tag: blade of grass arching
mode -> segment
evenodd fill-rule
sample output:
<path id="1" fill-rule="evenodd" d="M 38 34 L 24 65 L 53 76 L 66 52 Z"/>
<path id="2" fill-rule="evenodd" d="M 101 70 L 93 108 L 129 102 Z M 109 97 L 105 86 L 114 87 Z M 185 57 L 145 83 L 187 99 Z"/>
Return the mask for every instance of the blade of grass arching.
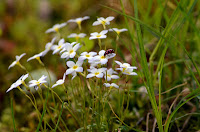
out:
<path id="1" fill-rule="evenodd" d="M 132 46 L 135 52 L 137 53 L 136 47 L 134 41 L 134 36 L 131 32 L 128 22 L 128 20 L 126 16 L 124 16 L 126 27 L 128 30 L 128 32 L 130 36 L 132 44 Z M 127 14 L 125 12 L 124 6 L 122 0 L 120 0 L 120 2 L 123 14 Z"/>
<path id="2" fill-rule="evenodd" d="M 189 10 L 187 13 L 187 16 L 184 17 L 179 23 L 179 24 L 174 30 L 172 34 L 169 33 L 169 38 L 167 44 L 164 49 L 161 56 L 156 70 L 154 78 L 155 80 L 157 77 L 161 62 L 160 64 L 160 60 L 162 60 L 165 56 L 167 50 L 169 46 L 170 42 L 174 37 L 173 36 L 179 32 L 181 28 L 181 27 L 184 23 L 185 22 L 187 17 L 191 14 L 192 10 L 193 9 L 195 4 L 196 4 L 196 1 L 194 1 Z M 182 6 L 177 6 L 180 7 Z"/>
<path id="3" fill-rule="evenodd" d="M 168 38 L 169 35 L 172 30 L 172 28 L 175 23 L 179 17 L 181 13 L 180 9 L 177 7 L 175 11 L 173 13 L 169 21 L 169 22 L 163 32 L 163 34 L 164 38 L 162 38 L 160 38 L 160 39 L 153 51 L 151 55 L 149 60 L 150 62 L 149 61 L 150 65 L 150 69 L 154 68 L 153 67 L 153 63 L 155 56 L 157 52 L 161 46 L 162 45 L 163 45 L 165 41 L 164 37 L 165 38 Z M 185 3 L 185 0 L 181 0 L 179 4 L 178 5 L 178 6 L 183 5 L 185 5 L 186 1 Z M 151 73 L 152 75 L 154 74 L 152 73 Z"/>
<path id="4" fill-rule="evenodd" d="M 184 62 L 187 67 L 189 70 L 191 74 L 195 80 L 199 88 L 200 88 L 200 85 L 197 78 L 195 76 L 192 70 L 188 64 L 186 63 L 188 62 Z"/>
<path id="5" fill-rule="evenodd" d="M 150 98 L 150 100 L 152 104 L 153 110 L 156 117 L 159 129 L 160 132 L 164 131 L 163 130 L 161 117 L 159 111 L 158 113 L 157 105 L 155 97 L 154 89 L 153 88 L 153 84 L 152 84 L 153 82 L 151 76 L 149 72 L 146 56 L 146 54 L 144 50 L 144 46 L 142 38 L 141 29 L 139 23 L 136 23 L 136 29 L 138 40 L 140 52 L 141 58 L 142 67 L 145 78 L 146 78 L 148 87 L 146 87 L 148 94 Z M 137 0 L 134 0 L 134 6 L 135 16 L 137 20 L 138 18 L 138 13 L 137 4 Z"/>
<path id="6" fill-rule="evenodd" d="M 61 108 L 58 119 L 56 126 L 54 130 L 54 132 L 56 132 L 57 128 L 58 128 L 59 122 L 61 118 L 63 107 L 64 102 L 63 100 Z"/>
<path id="7" fill-rule="evenodd" d="M 41 118 L 39 124 L 38 124 L 36 132 L 39 132 L 40 126 L 42 125 L 42 121 L 44 116 L 46 112 L 47 99 L 48 99 L 49 90 L 47 90 L 47 96 L 46 97 L 44 106 Z"/>
<path id="8" fill-rule="evenodd" d="M 161 104 L 161 95 L 162 83 L 162 79 L 163 69 L 164 61 L 164 57 L 161 62 L 161 65 L 159 79 L 159 107 L 160 119 L 162 123 L 162 117 Z"/>
<path id="9" fill-rule="evenodd" d="M 13 122 L 14 132 L 18 132 L 15 125 L 15 120 L 14 115 L 13 102 L 13 98 L 11 98 L 11 106 L 12 118 Z"/>
<path id="10" fill-rule="evenodd" d="M 192 99 L 196 97 L 200 94 L 200 89 L 197 89 L 195 90 L 191 93 L 186 96 L 182 99 L 174 110 L 171 114 L 166 122 L 164 129 L 164 132 L 168 132 L 169 126 L 170 123 L 172 119 L 178 110 L 186 103 Z M 186 99 L 186 101 L 182 102 L 182 101 Z"/>

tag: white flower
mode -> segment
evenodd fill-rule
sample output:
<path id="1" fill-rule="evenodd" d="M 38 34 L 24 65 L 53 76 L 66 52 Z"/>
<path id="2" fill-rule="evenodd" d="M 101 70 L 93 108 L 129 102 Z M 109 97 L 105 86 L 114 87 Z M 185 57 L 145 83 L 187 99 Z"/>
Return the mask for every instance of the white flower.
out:
<path id="1" fill-rule="evenodd" d="M 121 62 L 117 61 L 115 61 L 120 67 L 125 68 L 130 68 L 137 69 L 137 67 L 133 66 L 132 66 L 128 63 L 124 63 L 122 64 Z"/>
<path id="2" fill-rule="evenodd" d="M 87 35 L 85 33 L 75 34 L 77 33 L 73 33 L 69 35 L 68 38 L 73 38 L 80 39 L 78 38 L 83 38 Z"/>
<path id="3" fill-rule="evenodd" d="M 112 74 L 117 74 L 118 73 L 111 68 L 109 70 L 108 69 L 106 74 L 106 70 L 104 74 L 106 75 L 104 77 L 105 78 L 105 81 L 107 79 L 107 81 L 110 81 L 111 79 L 118 79 L 120 77 L 116 75 L 112 75 Z M 107 76 L 106 76 L 107 75 Z"/>
<path id="4" fill-rule="evenodd" d="M 26 53 L 21 54 L 19 57 L 17 54 L 16 58 L 17 59 L 13 62 L 11 64 L 8 68 L 9 70 L 12 66 L 13 67 L 16 65 L 21 65 L 20 62 L 19 62 L 22 57 L 26 55 Z"/>
<path id="5" fill-rule="evenodd" d="M 81 53 L 81 56 L 77 59 L 79 60 L 83 60 L 87 59 L 90 60 L 96 55 L 98 54 L 95 52 L 88 52 L 90 53 L 86 52 L 82 52 L 84 53 Z"/>
<path id="6" fill-rule="evenodd" d="M 62 39 L 60 41 L 59 39 L 58 45 L 53 45 L 51 49 L 53 50 L 53 54 L 57 53 L 58 52 L 64 47 L 65 43 L 63 42 L 66 40 Z"/>
<path id="7" fill-rule="evenodd" d="M 127 29 L 123 28 L 124 29 L 113 28 L 108 30 L 111 31 L 115 31 L 118 35 L 122 32 L 129 31 Z"/>
<path id="8" fill-rule="evenodd" d="M 108 30 L 104 30 L 100 32 L 101 33 L 96 32 L 89 34 L 92 36 L 88 39 L 92 40 L 90 39 L 103 39 L 107 37 L 105 34 L 109 31 Z"/>
<path id="9" fill-rule="evenodd" d="M 43 52 L 43 56 L 45 56 L 51 49 L 51 48 L 53 45 L 56 39 L 56 37 L 54 37 L 51 42 L 48 42 L 45 46 L 45 50 Z"/>
<path id="10" fill-rule="evenodd" d="M 95 63 L 97 64 L 102 63 L 100 64 L 105 64 L 109 61 L 107 60 L 115 56 L 117 54 L 113 53 L 109 55 L 104 56 L 105 50 L 102 50 L 98 53 L 100 54 L 94 57 L 94 58 L 89 61 L 89 63 Z"/>
<path id="11" fill-rule="evenodd" d="M 98 78 L 103 78 L 104 72 L 108 69 L 106 68 L 102 68 L 96 69 L 98 68 L 91 68 L 93 69 L 88 69 L 88 72 L 90 72 L 86 77 L 86 78 L 90 78 L 96 76 Z"/>
<path id="12" fill-rule="evenodd" d="M 44 33 L 57 32 L 58 32 L 60 28 L 61 28 L 67 25 L 67 23 L 64 23 L 60 24 L 56 24 L 51 28 L 45 31 L 47 32 Z"/>
<path id="13" fill-rule="evenodd" d="M 71 19 L 67 21 L 70 22 L 74 22 L 78 24 L 80 31 L 81 29 L 81 22 L 90 18 L 89 16 L 84 16 L 86 17 L 80 17 L 75 19 Z"/>
<path id="14" fill-rule="evenodd" d="M 45 83 L 47 83 L 46 78 L 48 77 L 44 75 L 43 74 L 41 78 L 37 80 L 32 80 L 28 82 L 30 83 L 29 87 L 36 87 L 36 91 L 37 90 L 39 86 Z"/>
<path id="15" fill-rule="evenodd" d="M 10 88 L 6 91 L 6 93 L 19 86 L 22 84 L 26 85 L 25 84 L 24 80 L 28 77 L 28 74 L 24 74 L 26 75 L 22 75 L 16 82 L 12 84 Z"/>
<path id="16" fill-rule="evenodd" d="M 40 63 L 40 60 L 41 62 L 40 57 L 43 56 L 43 52 L 40 53 L 35 55 L 31 57 L 27 60 L 27 62 L 34 59 L 38 60 Z"/>
<path id="17" fill-rule="evenodd" d="M 70 74 L 74 75 L 73 76 L 72 80 L 76 75 L 76 72 L 83 72 L 83 66 L 82 68 L 83 61 L 78 60 L 75 64 L 73 61 L 67 61 L 67 63 L 66 63 L 69 68 L 69 69 L 66 70 L 66 75 Z"/>
<path id="18" fill-rule="evenodd" d="M 96 19 L 98 20 L 94 22 L 93 25 L 94 26 L 102 24 L 105 30 L 105 27 L 106 29 L 105 25 L 110 25 L 110 21 L 111 21 L 115 18 L 112 16 L 110 16 L 106 18 L 101 17 Z"/>
<path id="19" fill-rule="evenodd" d="M 65 59 L 74 58 L 75 54 L 76 56 L 76 51 L 81 47 L 79 43 L 74 46 L 69 43 L 67 43 L 62 51 L 62 52 L 65 51 L 61 56 L 61 58 L 67 58 Z"/>
<path id="20" fill-rule="evenodd" d="M 135 72 L 133 72 L 133 68 L 128 68 L 124 70 L 123 73 L 123 74 L 128 75 L 137 75 L 137 73 Z"/>
<path id="21" fill-rule="evenodd" d="M 116 87 L 114 88 L 119 88 L 119 86 L 114 83 L 109 84 L 111 83 L 104 83 L 104 86 L 107 87 L 111 88 Z"/>
<path id="22" fill-rule="evenodd" d="M 56 87 L 56 86 L 64 84 L 65 79 L 66 75 L 64 72 L 63 79 L 60 79 L 55 82 L 57 83 L 53 85 L 52 88 Z"/>

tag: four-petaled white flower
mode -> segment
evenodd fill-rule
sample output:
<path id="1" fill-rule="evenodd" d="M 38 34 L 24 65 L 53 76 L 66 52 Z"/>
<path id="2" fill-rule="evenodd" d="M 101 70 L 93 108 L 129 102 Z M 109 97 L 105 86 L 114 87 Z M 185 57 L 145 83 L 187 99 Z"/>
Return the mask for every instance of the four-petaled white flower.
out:
<path id="1" fill-rule="evenodd" d="M 86 17 L 80 17 L 75 19 L 71 19 L 67 21 L 69 22 L 73 22 L 77 23 L 80 30 L 81 30 L 81 22 L 90 18 L 89 16 L 84 16 Z"/>
<path id="2" fill-rule="evenodd" d="M 122 73 L 126 75 L 137 75 L 137 73 L 135 72 L 133 72 L 133 68 L 128 68 L 124 70 L 123 71 Z"/>
<path id="3" fill-rule="evenodd" d="M 53 88 L 59 85 L 63 85 L 65 80 L 66 74 L 64 72 L 63 78 L 56 81 L 56 85 L 55 83 L 52 87 Z"/>
<path id="4" fill-rule="evenodd" d="M 109 70 L 105 71 L 104 75 L 105 74 L 105 76 L 104 77 L 106 81 L 106 78 L 108 82 L 109 81 L 112 79 L 118 79 L 120 77 L 116 75 L 111 75 L 113 74 L 117 74 L 116 70 L 115 72 L 111 67 Z"/>
<path id="5" fill-rule="evenodd" d="M 98 63 L 105 64 L 109 61 L 107 60 L 115 56 L 117 54 L 113 53 L 109 55 L 104 56 L 106 55 L 104 55 L 105 51 L 106 50 L 102 50 L 98 53 L 100 54 L 94 57 L 92 57 L 94 58 L 90 60 L 89 63 L 93 63 L 100 64 Z"/>
<path id="6" fill-rule="evenodd" d="M 34 59 L 39 60 L 37 61 L 41 62 L 40 57 L 43 56 L 43 52 L 40 53 L 35 55 L 31 57 L 27 60 L 27 62 Z"/>
<path id="7" fill-rule="evenodd" d="M 117 33 L 118 35 L 122 32 L 129 31 L 125 28 L 121 29 L 116 28 L 112 28 L 108 30 L 112 32 L 113 31 Z"/>
<path id="8" fill-rule="evenodd" d="M 104 29 L 106 29 L 106 25 L 110 25 L 110 21 L 111 21 L 115 18 L 112 16 L 110 16 L 106 18 L 102 17 L 97 18 L 97 21 L 94 22 L 93 25 L 94 26 L 102 24 Z"/>
<path id="9" fill-rule="evenodd" d="M 98 54 L 95 52 L 88 52 L 90 53 L 86 52 L 82 52 L 84 53 L 81 53 L 81 56 L 77 59 L 79 60 L 83 60 L 87 59 L 90 60 L 96 55 Z"/>
<path id="10" fill-rule="evenodd" d="M 73 78 L 72 79 L 77 75 L 76 72 L 83 72 L 83 66 L 82 68 L 83 61 L 78 60 L 75 64 L 73 61 L 67 61 L 67 63 L 66 63 L 69 68 L 69 69 L 66 70 L 66 75 L 71 74 L 73 75 Z"/>
<path id="11" fill-rule="evenodd" d="M 92 36 L 88 39 L 92 40 L 90 39 L 103 39 L 107 37 L 105 34 L 109 31 L 108 30 L 104 30 L 100 32 L 101 33 L 96 32 L 89 34 Z"/>
<path id="12" fill-rule="evenodd" d="M 61 56 L 61 58 L 67 58 L 65 59 L 74 58 L 75 54 L 76 56 L 76 51 L 81 47 L 79 43 L 74 46 L 72 44 L 68 43 L 67 44 L 66 43 L 62 52 L 65 51 Z"/>
<path id="13" fill-rule="evenodd" d="M 109 84 L 111 83 L 104 83 L 104 86 L 107 87 L 111 88 L 116 87 L 114 88 L 119 88 L 119 86 L 114 83 Z"/>
<path id="14" fill-rule="evenodd" d="M 29 87 L 35 87 L 36 91 L 38 88 L 39 87 L 41 87 L 39 86 L 43 84 L 48 82 L 46 80 L 47 76 L 43 75 L 42 76 L 41 78 L 37 80 L 32 80 L 28 82 L 30 83 Z"/>
<path id="15" fill-rule="evenodd" d="M 115 28 L 111 28 L 113 29 L 109 29 L 109 31 L 113 31 L 117 33 L 117 38 L 116 38 L 118 41 L 120 33 L 122 32 L 129 31 L 125 28 L 121 29 Z"/>
<path id="16" fill-rule="evenodd" d="M 15 88 L 16 88 L 21 85 L 21 84 L 26 85 L 24 81 L 28 76 L 28 74 L 24 74 L 26 75 L 22 75 L 16 82 L 12 84 L 10 88 L 6 91 L 6 93 L 10 91 Z"/>
<path id="17" fill-rule="evenodd" d="M 48 31 L 47 29 L 45 33 L 56 32 L 58 32 L 60 28 L 61 28 L 67 25 L 67 23 L 62 23 L 60 24 L 56 24 L 51 28 L 48 29 Z"/>
<path id="18" fill-rule="evenodd" d="M 53 45 L 51 49 L 53 50 L 53 54 L 54 54 L 60 51 L 65 45 L 64 41 L 65 42 L 64 38 L 63 40 L 62 38 L 60 41 L 59 39 L 58 45 Z"/>
<path id="19" fill-rule="evenodd" d="M 68 38 L 76 38 L 77 41 L 79 38 L 83 38 L 87 35 L 85 33 L 75 34 L 77 33 L 73 33 L 69 35 Z"/>
<path id="20" fill-rule="evenodd" d="M 16 65 L 21 65 L 20 62 L 19 62 L 22 57 L 26 55 L 26 53 L 21 54 L 19 57 L 17 54 L 16 58 L 17 59 L 13 62 L 11 64 L 8 68 L 9 70 L 12 66 L 13 67 Z"/>
<path id="21" fill-rule="evenodd" d="M 53 45 L 56 39 L 56 37 L 54 37 L 51 42 L 48 42 L 45 46 L 45 50 L 43 52 L 43 56 L 45 56 L 51 49 L 51 48 Z"/>
<path id="22" fill-rule="evenodd" d="M 98 78 L 103 78 L 104 72 L 108 69 L 106 68 L 99 68 L 99 69 L 92 67 L 94 68 L 88 69 L 88 72 L 91 72 L 85 77 L 88 78 L 95 77 L 96 76 Z"/>
<path id="23" fill-rule="evenodd" d="M 123 65 L 121 62 L 117 61 L 115 61 L 120 67 L 121 68 L 116 68 L 117 70 L 121 70 L 123 72 L 128 69 L 133 69 L 131 70 L 136 69 L 138 68 L 134 66 L 131 66 L 131 65 L 127 63 L 123 63 Z"/>

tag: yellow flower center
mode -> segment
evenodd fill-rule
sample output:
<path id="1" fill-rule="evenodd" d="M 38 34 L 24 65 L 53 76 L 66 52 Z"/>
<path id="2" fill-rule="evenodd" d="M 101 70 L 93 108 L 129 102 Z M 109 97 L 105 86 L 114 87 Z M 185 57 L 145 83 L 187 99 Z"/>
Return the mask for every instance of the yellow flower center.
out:
<path id="1" fill-rule="evenodd" d="M 75 65 L 74 64 L 73 69 L 77 69 L 78 67 L 79 66 Z"/>
<path id="2" fill-rule="evenodd" d="M 59 30 L 59 28 L 55 27 L 54 29 L 57 33 Z"/>
<path id="3" fill-rule="evenodd" d="M 70 54 L 74 52 L 75 51 L 71 50 L 69 52 Z"/>
<path id="4" fill-rule="evenodd" d="M 99 73 L 100 72 L 96 72 L 95 75 L 98 75 Z"/>
<path id="5" fill-rule="evenodd" d="M 80 25 L 81 23 L 80 19 L 78 22 L 77 20 L 77 24 Z"/>
<path id="6" fill-rule="evenodd" d="M 57 49 L 61 49 L 62 46 L 61 45 L 57 47 Z"/>
<path id="7" fill-rule="evenodd" d="M 101 56 L 101 59 L 105 59 L 105 56 Z"/>
<path id="8" fill-rule="evenodd" d="M 103 21 L 102 19 L 101 24 L 104 25 L 105 25 L 106 21 Z"/>
<path id="9" fill-rule="evenodd" d="M 86 57 L 90 57 L 90 55 L 86 55 Z"/>
<path id="10" fill-rule="evenodd" d="M 126 69 L 127 68 L 123 68 L 123 73 Z"/>
<path id="11" fill-rule="evenodd" d="M 119 36 L 120 32 L 120 31 L 116 31 L 116 32 Z"/>
<path id="12" fill-rule="evenodd" d="M 97 38 L 101 37 L 101 35 L 96 35 Z"/>
<path id="13" fill-rule="evenodd" d="M 106 75 L 109 77 L 111 77 L 111 75 L 109 74 Z"/>

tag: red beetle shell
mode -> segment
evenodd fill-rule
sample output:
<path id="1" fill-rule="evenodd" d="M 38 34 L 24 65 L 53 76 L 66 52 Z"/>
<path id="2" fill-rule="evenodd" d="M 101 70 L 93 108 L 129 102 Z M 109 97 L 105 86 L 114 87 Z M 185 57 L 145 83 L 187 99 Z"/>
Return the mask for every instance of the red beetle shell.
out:
<path id="1" fill-rule="evenodd" d="M 113 49 L 109 49 L 105 51 L 104 56 L 108 55 L 109 54 L 114 53 L 114 50 Z"/>

